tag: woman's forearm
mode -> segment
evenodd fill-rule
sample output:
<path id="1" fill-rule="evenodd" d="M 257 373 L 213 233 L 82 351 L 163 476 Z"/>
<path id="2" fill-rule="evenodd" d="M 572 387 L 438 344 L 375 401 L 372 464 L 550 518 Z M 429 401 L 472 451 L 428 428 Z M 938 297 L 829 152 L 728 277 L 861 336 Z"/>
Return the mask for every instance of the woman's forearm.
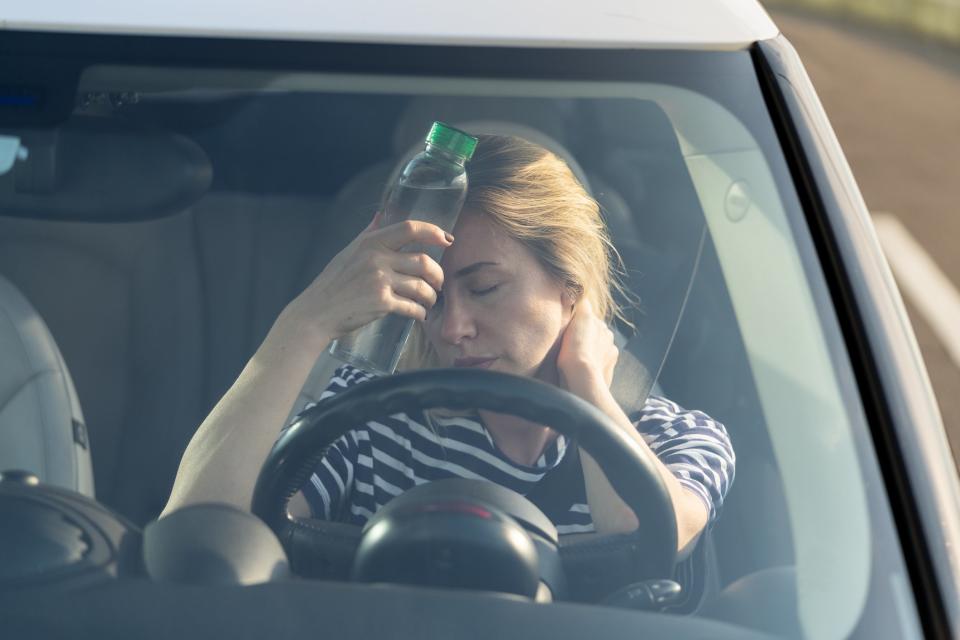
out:
<path id="1" fill-rule="evenodd" d="M 449 247 L 454 239 L 440 227 L 423 221 L 412 220 L 376 229 L 376 219 L 329 262 L 313 282 L 282 312 L 263 343 L 232 386 L 200 426 L 185 451 L 165 513 L 187 504 L 208 501 L 227 502 L 248 510 L 258 472 L 316 360 L 332 339 L 391 313 L 422 320 L 436 300 L 437 292 L 442 287 L 443 273 L 438 263 L 425 254 L 415 256 L 399 250 L 412 244 Z"/>
<path id="2" fill-rule="evenodd" d="M 302 336 L 305 324 L 295 321 L 286 310 L 276 322 L 268 335 L 235 382 L 196 431 L 182 458 L 170 498 L 164 510 L 164 514 L 188 504 L 203 502 L 225 502 L 249 510 L 257 474 L 316 360 L 329 343 L 329 338 L 321 335 Z"/>
<path id="3" fill-rule="evenodd" d="M 600 467 L 592 457 L 583 452 L 583 469 L 588 501 L 596 529 L 600 533 L 625 533 L 636 529 L 639 525 L 637 517 L 615 491 Z M 656 467 L 671 497 L 676 517 L 678 536 L 678 553 L 682 556 L 689 552 L 709 518 L 703 502 L 691 491 L 685 488 L 665 465 L 650 452 Z M 602 381 L 591 384 L 585 384 L 574 393 L 598 407 L 617 422 L 638 444 L 648 450 L 649 448 Z"/>

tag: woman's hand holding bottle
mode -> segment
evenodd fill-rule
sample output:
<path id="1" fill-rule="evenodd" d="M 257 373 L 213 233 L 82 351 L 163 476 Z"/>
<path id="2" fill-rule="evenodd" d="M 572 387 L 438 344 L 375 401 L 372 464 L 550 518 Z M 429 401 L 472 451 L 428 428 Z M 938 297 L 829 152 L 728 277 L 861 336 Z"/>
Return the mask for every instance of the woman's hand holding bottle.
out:
<path id="1" fill-rule="evenodd" d="M 419 320 L 425 319 L 427 312 L 435 303 L 443 282 L 443 273 L 439 264 L 425 253 L 405 253 L 400 249 L 412 243 L 448 248 L 454 237 L 435 225 L 423 221 L 409 220 L 381 228 L 377 226 L 380 218 L 379 213 L 367 228 L 333 258 L 319 275 L 283 312 L 280 320 L 298 328 L 301 335 L 312 342 L 318 353 L 334 340 L 391 312 Z"/>

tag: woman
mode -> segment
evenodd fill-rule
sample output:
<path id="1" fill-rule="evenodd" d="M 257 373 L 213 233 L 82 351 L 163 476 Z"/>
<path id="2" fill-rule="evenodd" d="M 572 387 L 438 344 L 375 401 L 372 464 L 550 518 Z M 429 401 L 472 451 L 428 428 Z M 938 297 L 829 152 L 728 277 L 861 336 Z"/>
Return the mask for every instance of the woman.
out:
<path id="1" fill-rule="evenodd" d="M 543 148 L 518 138 L 482 135 L 469 168 L 470 190 L 453 235 L 424 222 L 409 222 L 378 228 L 376 217 L 280 315 L 260 349 L 193 438 L 183 458 L 167 511 L 194 501 L 228 501 L 248 509 L 256 474 L 276 436 L 271 426 L 282 420 L 318 356 L 332 340 L 387 313 L 398 313 L 419 321 L 402 366 L 477 367 L 531 377 L 562 387 L 598 407 L 657 457 L 657 468 L 671 496 L 678 524 L 678 552 L 684 556 L 717 513 L 733 476 L 734 455 L 724 427 L 700 412 L 685 412 L 668 400 L 653 397 L 631 421 L 614 400 L 609 389 L 618 352 L 607 324 L 618 312 L 611 291 L 617 287 L 613 267 L 614 254 L 596 202 L 585 192 L 565 163 Z M 483 477 L 526 494 L 568 454 L 566 441 L 546 425 L 481 410 L 475 416 L 396 416 L 358 427 L 337 441 L 301 492 L 314 516 L 362 523 L 393 496 L 417 484 L 446 477 Z M 638 519 L 613 490 L 595 459 L 580 451 L 583 481 L 549 514 L 561 532 L 627 532 L 639 527 Z M 370 377 L 364 372 L 344 366 L 336 374 L 323 398 Z M 445 248 L 440 265 L 425 255 L 398 251 L 412 241 Z"/>

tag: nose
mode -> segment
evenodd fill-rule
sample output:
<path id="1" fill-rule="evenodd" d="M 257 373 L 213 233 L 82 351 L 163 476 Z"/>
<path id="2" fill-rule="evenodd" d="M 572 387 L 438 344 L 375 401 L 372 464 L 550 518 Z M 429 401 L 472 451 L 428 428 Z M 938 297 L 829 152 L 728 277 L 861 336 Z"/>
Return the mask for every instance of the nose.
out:
<path id="1" fill-rule="evenodd" d="M 441 313 L 440 339 L 452 345 L 458 345 L 465 339 L 476 337 L 476 325 L 473 315 L 464 303 L 458 300 L 458 296 L 451 295 L 445 299 Z"/>

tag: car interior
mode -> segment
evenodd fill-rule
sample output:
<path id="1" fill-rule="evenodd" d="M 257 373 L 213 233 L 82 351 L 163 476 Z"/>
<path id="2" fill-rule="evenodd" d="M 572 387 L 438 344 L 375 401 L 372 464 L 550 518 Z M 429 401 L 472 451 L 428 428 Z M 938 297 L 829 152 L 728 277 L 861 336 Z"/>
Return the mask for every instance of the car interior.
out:
<path id="1" fill-rule="evenodd" d="M 624 264 L 624 282 L 640 302 L 627 314 L 635 327 L 619 326 L 625 350 L 641 364 L 645 375 L 617 382 L 643 398 L 651 390 L 719 419 L 729 431 L 737 456 L 736 479 L 715 525 L 699 546 L 711 568 L 687 612 L 786 635 L 796 624 L 789 609 L 794 554 L 781 479 L 720 264 L 672 124 L 656 102 L 630 99 L 479 98 L 282 91 L 257 93 L 82 94 L 70 119 L 51 128 L 0 128 L 0 137 L 15 137 L 29 153 L 0 176 L 0 386 L 0 471 L 23 468 L 45 482 L 90 496 L 140 529 L 158 517 L 169 495 L 181 456 L 194 431 L 250 358 L 278 314 L 369 221 L 399 161 L 420 144 L 432 120 L 449 122 L 470 132 L 511 133 L 532 139 L 563 157 L 600 204 Z M 337 362 L 320 361 L 290 414 L 318 396 Z"/>

